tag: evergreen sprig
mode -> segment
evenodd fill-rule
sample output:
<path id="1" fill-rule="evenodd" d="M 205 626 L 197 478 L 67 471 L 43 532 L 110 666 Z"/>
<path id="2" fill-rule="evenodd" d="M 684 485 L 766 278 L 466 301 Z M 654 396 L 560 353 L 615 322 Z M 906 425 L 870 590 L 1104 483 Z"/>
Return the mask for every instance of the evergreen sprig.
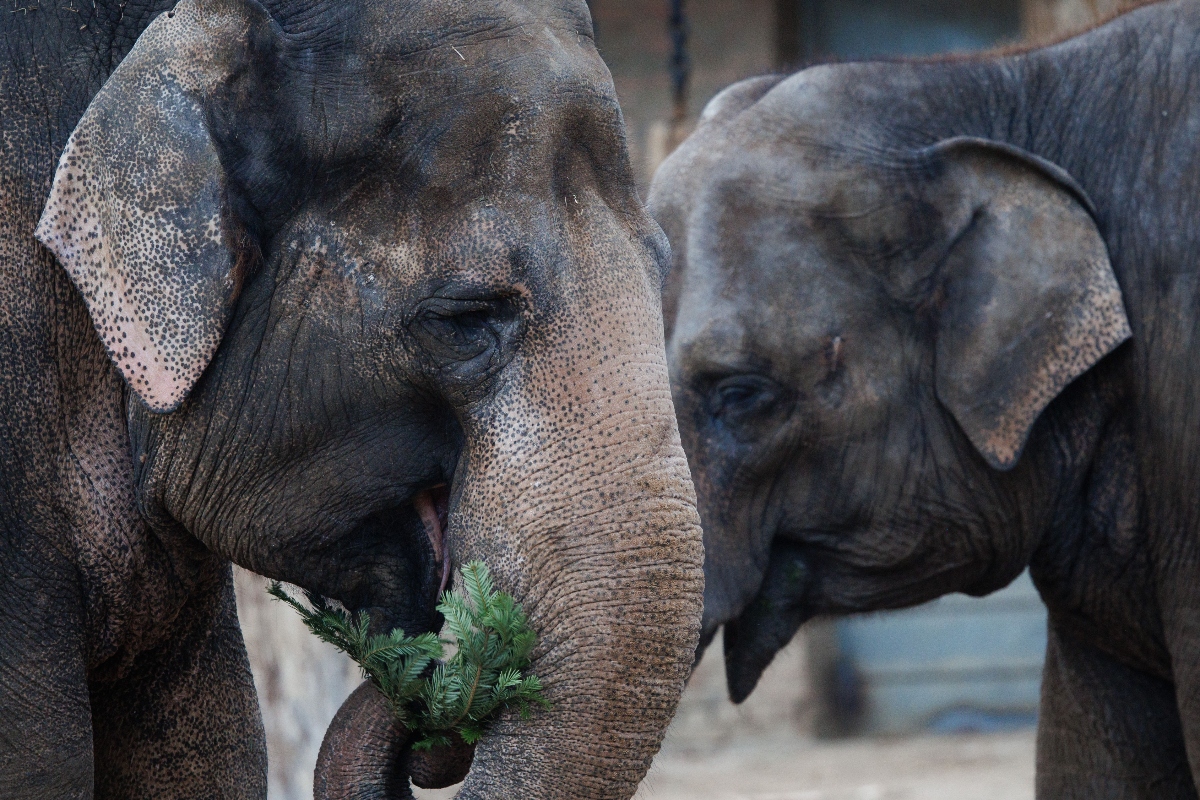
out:
<path id="1" fill-rule="evenodd" d="M 398 628 L 387 634 L 370 634 L 370 616 L 364 610 L 355 615 L 306 590 L 308 606 L 291 596 L 278 581 L 271 584 L 267 592 L 296 609 L 309 629 L 318 637 L 343 651 L 359 664 L 365 678 L 370 679 L 389 701 L 399 721 L 416 735 L 415 750 L 451 744 L 456 733 L 469 745 L 481 738 L 487 724 L 506 707 L 517 706 L 522 719 L 529 719 L 532 704 L 548 707 L 537 675 L 525 675 L 536 638 L 522 609 L 509 594 L 495 590 L 488 566 L 477 560 L 462 567 L 464 591 L 444 591 L 438 606 L 451 639 L 442 639 L 430 632 L 411 638 Z M 446 660 L 444 645 L 456 646 L 455 652 Z"/>

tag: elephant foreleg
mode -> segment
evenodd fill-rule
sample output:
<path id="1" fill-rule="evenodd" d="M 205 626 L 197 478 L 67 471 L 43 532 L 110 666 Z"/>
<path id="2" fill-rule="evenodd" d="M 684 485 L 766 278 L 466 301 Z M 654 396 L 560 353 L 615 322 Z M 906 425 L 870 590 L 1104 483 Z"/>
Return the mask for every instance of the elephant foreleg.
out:
<path id="1" fill-rule="evenodd" d="M 1037 797 L 1046 800 L 1189 800 L 1198 797 L 1189 768 L 1173 685 L 1124 665 L 1086 644 L 1062 635 L 1051 623 L 1041 699 L 1041 717 L 1037 745 Z"/>
<path id="2" fill-rule="evenodd" d="M 0 679 L 0 798 L 11 800 L 91 800 L 93 768 L 92 733 L 86 675 L 83 605 L 71 565 L 56 549 L 47 545 L 8 554 L 0 571 Z M 13 536 L 0 519 L 0 538 Z"/>
<path id="3" fill-rule="evenodd" d="M 266 797 L 266 749 L 261 717 L 236 613 L 231 571 L 227 563 L 213 586 L 193 596 L 175 621 L 178 633 L 164 645 L 139 657 L 131 671 L 116 682 L 92 685 L 92 706 L 95 737 L 96 799 L 110 800 L 118 798 L 239 798 L 261 800 Z"/>
<path id="4" fill-rule="evenodd" d="M 1167 559 L 1167 575 L 1162 579 L 1161 600 L 1163 610 L 1165 638 L 1170 655 L 1177 702 L 1190 762 L 1194 774 L 1200 780 L 1200 589 L 1196 577 L 1200 572 L 1200 548 L 1193 535 Z"/>

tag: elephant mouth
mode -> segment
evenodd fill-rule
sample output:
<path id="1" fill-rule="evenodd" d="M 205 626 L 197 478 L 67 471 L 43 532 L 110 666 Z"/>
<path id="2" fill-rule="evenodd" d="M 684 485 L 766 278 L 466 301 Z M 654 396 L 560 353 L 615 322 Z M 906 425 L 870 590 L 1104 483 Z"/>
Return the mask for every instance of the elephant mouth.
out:
<path id="1" fill-rule="evenodd" d="M 757 594 L 741 613 L 724 623 L 724 644 L 726 675 L 730 698 L 736 703 L 741 703 L 751 694 L 763 672 L 779 651 L 789 643 L 801 625 L 815 615 L 816 607 L 812 601 L 816 580 L 808 555 L 804 547 L 793 542 L 777 539 L 772 544 L 767 568 Z"/>
<path id="2" fill-rule="evenodd" d="M 449 508 L 450 490 L 448 484 L 440 484 L 432 488 L 420 491 L 413 497 L 413 505 L 420 518 L 433 553 L 435 564 L 440 573 L 438 588 L 435 598 L 440 598 L 448 585 L 451 572 L 451 560 L 448 553 L 446 533 Z"/>
<path id="3" fill-rule="evenodd" d="M 364 800 L 368 798 L 413 798 L 408 781 L 422 788 L 439 789 L 461 782 L 471 767 L 475 747 L 459 740 L 453 744 L 420 751 L 410 749 L 413 736 L 395 718 L 390 704 L 369 680 L 352 694 L 343 705 L 327 730 L 314 776 L 316 800 Z M 453 566 L 447 534 L 451 490 L 449 484 L 441 483 L 416 492 L 412 497 L 411 506 L 420 522 L 428 547 L 422 558 L 432 555 L 433 573 L 419 593 L 429 603 L 429 585 L 436 585 L 435 604 L 448 587 Z M 389 527 L 391 532 L 403 531 L 410 546 L 418 546 L 420 534 L 412 522 L 407 509 L 394 509 L 389 519 L 408 520 L 402 527 Z"/>
<path id="4" fill-rule="evenodd" d="M 373 632 L 382 633 L 399 628 L 412 635 L 441 629 L 442 619 L 436 609 L 442 595 L 452 583 L 454 562 L 447 522 L 452 488 L 442 481 L 417 490 L 400 503 L 374 511 L 359 520 L 341 536 L 331 539 L 327 549 L 322 551 L 322 563 L 329 565 L 326 580 L 305 587 L 339 601 L 354 614 L 364 610 L 370 615 Z"/>

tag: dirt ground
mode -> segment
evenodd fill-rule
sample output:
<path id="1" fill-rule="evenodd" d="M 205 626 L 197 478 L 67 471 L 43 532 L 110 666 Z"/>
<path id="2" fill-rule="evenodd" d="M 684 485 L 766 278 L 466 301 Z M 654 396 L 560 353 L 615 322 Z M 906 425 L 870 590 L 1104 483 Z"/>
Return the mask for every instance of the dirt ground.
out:
<path id="1" fill-rule="evenodd" d="M 820 742 L 809 739 L 747 738 L 717 752 L 674 752 L 669 748 L 660 755 L 636 799 L 641 800 L 902 800 L 1024 800 L 1033 798 L 1034 738 L 1031 731 L 1004 735 L 935 736 Z"/>
<path id="2" fill-rule="evenodd" d="M 668 742 L 634 800 L 1029 800 L 1033 799 L 1034 737 L 1033 730 L 1016 733 L 951 736 L 927 736 L 823 742 L 800 736 L 741 737 L 715 750 L 680 749 Z M 435 792 L 418 790 L 417 796 L 425 800 L 449 800 L 454 789 Z"/>

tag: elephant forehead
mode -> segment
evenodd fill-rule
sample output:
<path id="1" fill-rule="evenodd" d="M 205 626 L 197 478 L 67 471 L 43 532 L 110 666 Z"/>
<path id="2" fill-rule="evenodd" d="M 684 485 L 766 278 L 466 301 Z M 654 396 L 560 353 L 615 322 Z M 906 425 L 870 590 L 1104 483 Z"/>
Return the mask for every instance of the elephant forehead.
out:
<path id="1" fill-rule="evenodd" d="M 366 8 L 357 58 L 346 59 L 345 68 L 353 69 L 358 58 L 372 72 L 374 80 L 406 94 L 416 92 L 438 102 L 456 96 L 472 97 L 482 91 L 501 91 L 524 94 L 536 99 L 539 106 L 548 107 L 572 96 L 572 90 L 615 96 L 608 71 L 596 52 L 586 11 L 582 3 L 460 2 L 404 2 L 372 3 Z"/>
<path id="2" fill-rule="evenodd" d="M 381 41 L 388 41 L 395 52 L 415 52 L 437 43 L 478 39 L 501 39 L 517 37 L 547 25 L 569 34 L 591 36 L 590 16 L 584 0 L 569 0 L 549 3 L 536 0 L 378 0 L 365 9 L 370 24 L 365 32 Z"/>
<path id="3" fill-rule="evenodd" d="M 760 318 L 764 309 L 777 307 L 786 297 L 789 309 L 799 312 L 796 300 L 803 297 L 806 307 L 814 299 L 836 293 L 830 284 L 841 283 L 836 250 L 810 206 L 784 198 L 779 201 L 755 195 L 753 186 L 723 194 L 711 206 L 694 215 L 687 234 L 686 277 L 681 315 L 706 310 L 721 315 L 723 308 L 743 308 L 749 301 Z"/>
<path id="4" fill-rule="evenodd" d="M 284 110 L 283 121 L 270 121 L 269 140 L 287 141 L 289 163 L 276 168 L 287 173 L 297 165 L 319 170 L 321 184 L 359 182 L 364 171 L 404 177 L 408 189 L 459 187 L 488 177 L 516 184 L 528 175 L 543 175 L 554 163 L 552 151 L 585 139 L 607 160 L 622 138 L 620 117 L 612 82 L 574 3 L 438 2 L 394 1 L 345 5 L 337 22 L 312 22 L 321 35 L 287 37 L 280 46 L 280 60 L 263 65 L 257 90 L 274 95 Z M 225 138 L 235 143 L 245 138 L 241 125 L 232 123 Z M 285 30 L 300 23 L 285 9 L 280 12 Z"/>
<path id="5" fill-rule="evenodd" d="M 862 334 L 864 326 L 849 324 L 854 315 L 844 304 L 844 299 L 823 286 L 799 285 L 790 287 L 776 299 L 770 300 L 754 295 L 745 295 L 733 300 L 691 307 L 686 318 L 681 315 L 671 342 L 671 360 L 688 375 L 681 376 L 770 368 L 775 373 L 789 372 L 786 365 L 823 352 L 830 338 L 851 330 L 857 336 Z"/>
<path id="6" fill-rule="evenodd" d="M 744 208 L 741 213 L 730 212 L 721 224 L 691 229 L 698 234 L 689 238 L 683 285 L 671 344 L 672 358 L 697 370 L 746 367 L 750 363 L 778 363 L 791 360 L 790 354 L 820 350 L 831 336 L 861 335 L 876 322 L 884 307 L 883 286 L 868 266 L 858 263 L 837 247 L 806 212 L 758 214 Z"/>

